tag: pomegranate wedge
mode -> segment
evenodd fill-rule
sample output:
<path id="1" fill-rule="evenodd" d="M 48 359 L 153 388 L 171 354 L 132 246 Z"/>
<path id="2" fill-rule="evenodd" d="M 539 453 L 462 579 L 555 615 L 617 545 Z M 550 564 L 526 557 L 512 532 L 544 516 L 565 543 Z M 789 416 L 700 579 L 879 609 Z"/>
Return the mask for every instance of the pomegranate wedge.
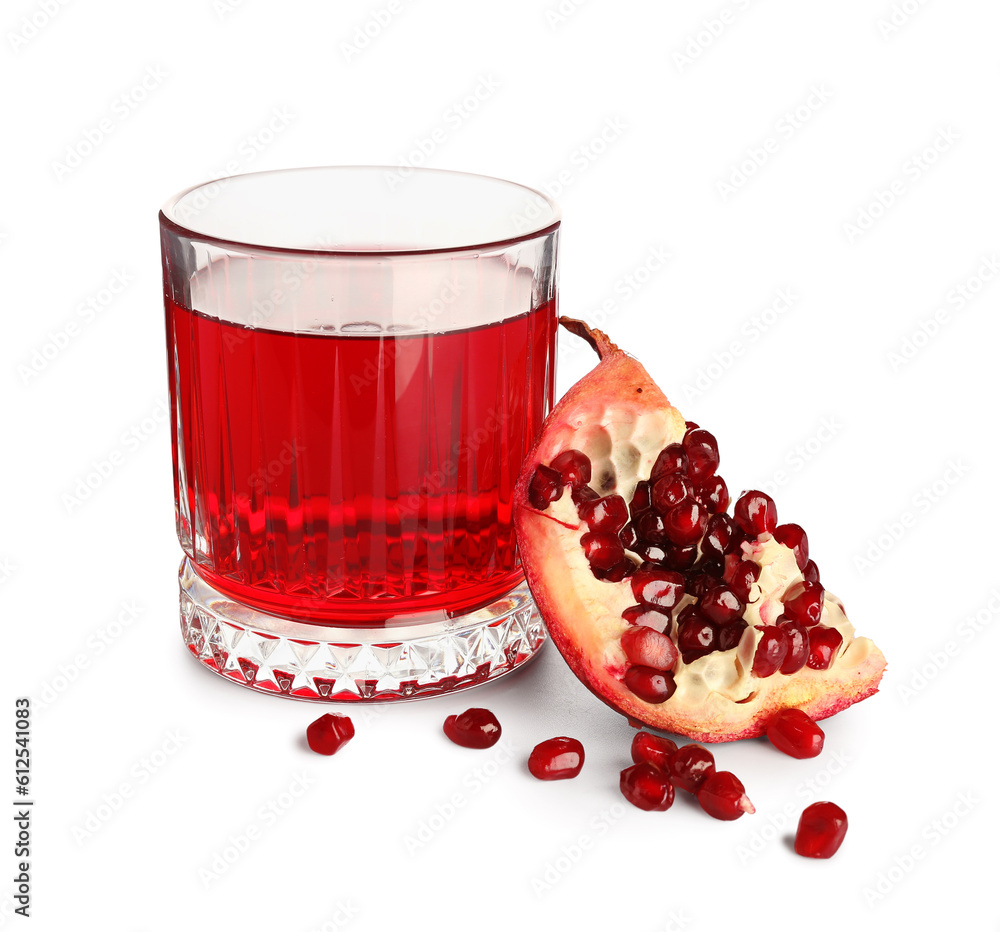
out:
<path id="1" fill-rule="evenodd" d="M 730 517 L 728 486 L 716 473 L 720 455 L 714 434 L 684 420 L 638 362 L 613 345 L 603 333 L 563 317 L 563 326 L 590 342 L 601 362 L 566 393 L 547 419 L 519 477 L 514 504 L 519 547 L 529 585 L 554 643 L 582 682 L 600 698 L 631 719 L 700 741 L 717 742 L 759 736 L 780 709 L 798 708 L 819 721 L 876 692 L 885 666 L 884 656 L 868 638 L 857 638 L 840 601 L 823 588 L 802 527 L 778 524 L 777 505 L 766 493 L 752 490 L 737 497 Z"/>

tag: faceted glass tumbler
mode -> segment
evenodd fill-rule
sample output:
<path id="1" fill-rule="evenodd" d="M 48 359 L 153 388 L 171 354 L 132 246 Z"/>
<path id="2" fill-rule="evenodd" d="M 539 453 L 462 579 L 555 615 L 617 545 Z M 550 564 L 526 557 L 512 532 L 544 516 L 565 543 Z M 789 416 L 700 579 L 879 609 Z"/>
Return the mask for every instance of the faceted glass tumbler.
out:
<path id="1" fill-rule="evenodd" d="M 406 176 L 380 167 L 329 167 L 248 174 L 200 185 L 175 196 L 160 212 L 177 533 L 185 555 L 180 568 L 181 627 L 186 646 L 208 668 L 245 687 L 304 699 L 358 701 L 426 696 L 484 682 L 518 667 L 538 651 L 545 634 L 519 564 L 512 520 L 512 495 L 521 465 L 553 401 L 556 353 L 558 209 L 547 197 L 526 187 L 485 176 L 425 169 Z"/>

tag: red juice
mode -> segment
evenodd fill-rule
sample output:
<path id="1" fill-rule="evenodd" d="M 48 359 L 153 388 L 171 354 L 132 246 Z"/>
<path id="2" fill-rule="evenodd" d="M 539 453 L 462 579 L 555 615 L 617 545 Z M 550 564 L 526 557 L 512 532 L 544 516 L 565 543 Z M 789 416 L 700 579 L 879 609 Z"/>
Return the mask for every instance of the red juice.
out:
<path id="1" fill-rule="evenodd" d="M 175 493 L 179 539 L 205 580 L 233 599 L 271 613 L 330 624 L 381 625 L 420 613 L 469 612 L 507 593 L 522 579 L 511 518 L 512 492 L 522 462 L 554 399 L 555 319 L 551 302 L 499 323 L 438 333 L 345 332 L 298 332 L 251 328 L 197 313 L 168 299 L 166 312 L 170 362 Z"/>

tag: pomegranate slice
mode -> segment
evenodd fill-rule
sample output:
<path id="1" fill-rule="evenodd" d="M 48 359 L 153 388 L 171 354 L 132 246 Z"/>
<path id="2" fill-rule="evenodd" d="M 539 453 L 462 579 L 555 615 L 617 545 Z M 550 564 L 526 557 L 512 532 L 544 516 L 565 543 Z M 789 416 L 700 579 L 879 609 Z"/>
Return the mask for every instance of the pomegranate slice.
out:
<path id="1" fill-rule="evenodd" d="M 798 525 L 779 525 L 776 502 L 759 490 L 741 494 L 728 517 L 725 481 L 715 482 L 719 447 L 713 434 L 685 421 L 638 362 L 613 345 L 604 334 L 564 317 L 563 325 L 592 344 L 601 362 L 566 393 L 550 414 L 522 470 L 514 496 L 514 516 L 526 578 L 554 643 L 577 675 L 598 697 L 636 722 L 708 743 L 760 736 L 775 714 L 785 708 L 802 708 L 815 722 L 877 692 L 886 661 L 870 639 L 857 637 L 840 601 L 821 587 L 804 532 Z M 639 623 L 673 641 L 679 655 L 672 664 L 664 642 L 643 631 L 622 637 Z"/>

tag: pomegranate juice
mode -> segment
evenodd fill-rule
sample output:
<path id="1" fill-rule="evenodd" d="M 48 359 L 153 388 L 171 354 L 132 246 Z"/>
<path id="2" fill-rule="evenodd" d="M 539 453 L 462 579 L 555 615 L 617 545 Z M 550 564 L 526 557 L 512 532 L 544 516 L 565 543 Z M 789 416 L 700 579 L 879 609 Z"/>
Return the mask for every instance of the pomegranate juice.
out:
<path id="1" fill-rule="evenodd" d="M 551 403 L 554 389 L 555 321 L 551 303 L 493 325 L 435 333 L 387 333 L 363 322 L 333 332 L 297 332 L 252 328 L 210 317 L 168 301 L 173 457 L 178 530 L 183 547 L 207 582 L 236 600 L 275 614 L 331 624 L 382 625 L 421 613 L 469 611 L 495 600 L 521 581 L 511 517 L 513 488 L 521 465 Z"/>

